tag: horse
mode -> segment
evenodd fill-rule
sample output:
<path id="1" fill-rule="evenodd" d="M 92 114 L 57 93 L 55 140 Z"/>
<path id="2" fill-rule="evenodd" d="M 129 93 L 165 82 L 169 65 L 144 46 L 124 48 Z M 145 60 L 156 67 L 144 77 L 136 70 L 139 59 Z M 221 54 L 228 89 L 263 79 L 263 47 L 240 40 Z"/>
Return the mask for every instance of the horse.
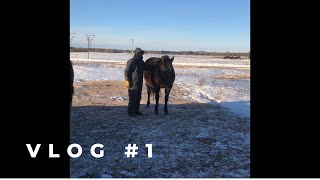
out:
<path id="1" fill-rule="evenodd" d="M 166 115 L 168 115 L 168 109 L 167 105 L 169 97 L 170 92 L 172 88 L 175 78 L 175 72 L 172 63 L 174 59 L 174 57 L 170 58 L 166 55 L 165 55 L 160 58 L 152 57 L 146 60 L 145 63 L 148 66 L 150 66 L 154 68 L 144 70 L 144 76 L 145 84 L 147 88 L 148 96 L 147 105 L 146 107 L 148 108 L 150 104 L 150 93 L 152 92 L 153 96 L 155 95 L 156 102 L 155 109 L 155 114 L 157 115 L 158 114 L 158 110 L 160 93 L 160 88 L 165 88 L 165 105 L 164 110 Z"/>

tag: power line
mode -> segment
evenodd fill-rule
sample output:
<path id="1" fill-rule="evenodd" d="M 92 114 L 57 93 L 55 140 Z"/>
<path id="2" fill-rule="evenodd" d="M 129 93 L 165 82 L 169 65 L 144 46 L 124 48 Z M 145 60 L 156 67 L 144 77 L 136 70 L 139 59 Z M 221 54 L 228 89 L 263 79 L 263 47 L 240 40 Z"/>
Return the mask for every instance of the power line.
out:
<path id="1" fill-rule="evenodd" d="M 70 33 L 71 38 L 70 39 L 70 47 L 72 47 L 72 41 L 74 37 L 76 34 L 77 33 Z"/>
<path id="2" fill-rule="evenodd" d="M 95 36 L 94 34 L 90 35 L 91 34 L 86 34 L 87 39 L 88 43 L 88 60 L 89 58 L 89 48 L 91 48 L 91 43 L 93 39 Z"/>
<path id="3" fill-rule="evenodd" d="M 133 38 L 131 38 L 132 44 L 132 55 L 133 53 Z"/>

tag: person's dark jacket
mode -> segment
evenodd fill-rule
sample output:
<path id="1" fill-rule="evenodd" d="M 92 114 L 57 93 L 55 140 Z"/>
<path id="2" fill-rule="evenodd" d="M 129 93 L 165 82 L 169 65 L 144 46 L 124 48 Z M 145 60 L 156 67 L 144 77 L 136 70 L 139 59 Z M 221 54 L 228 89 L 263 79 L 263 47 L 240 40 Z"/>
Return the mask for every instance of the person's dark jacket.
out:
<path id="1" fill-rule="evenodd" d="M 138 89 L 142 86 L 143 80 L 143 78 L 144 62 L 142 59 L 135 55 L 134 57 L 128 60 L 125 71 L 124 70 L 125 76 L 125 80 L 129 81 L 129 88 L 132 89 Z"/>
<path id="2" fill-rule="evenodd" d="M 136 89 L 136 90 L 141 88 L 143 83 L 143 71 L 148 69 L 152 69 L 154 67 L 151 65 L 146 65 L 143 60 L 136 55 L 134 55 L 134 57 L 128 60 L 127 63 L 125 70 L 124 69 L 125 79 L 127 81 L 129 81 L 129 88 L 132 89 Z"/>

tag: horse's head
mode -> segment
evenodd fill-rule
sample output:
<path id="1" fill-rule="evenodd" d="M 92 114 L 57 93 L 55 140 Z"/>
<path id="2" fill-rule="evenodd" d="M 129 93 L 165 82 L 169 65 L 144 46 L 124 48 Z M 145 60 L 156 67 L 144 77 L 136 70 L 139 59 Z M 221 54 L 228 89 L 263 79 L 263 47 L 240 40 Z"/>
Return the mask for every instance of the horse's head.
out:
<path id="1" fill-rule="evenodd" d="M 160 75 L 162 82 L 166 88 L 167 87 L 171 86 L 172 88 L 172 85 L 175 79 L 175 72 L 172 63 L 175 57 L 169 58 L 170 57 L 166 55 L 161 57 L 160 66 Z"/>
<path id="2" fill-rule="evenodd" d="M 160 71 L 165 72 L 173 72 L 174 70 L 172 64 L 172 63 L 174 59 L 174 57 L 170 58 L 168 57 L 170 56 L 165 55 L 161 57 L 161 62 Z"/>

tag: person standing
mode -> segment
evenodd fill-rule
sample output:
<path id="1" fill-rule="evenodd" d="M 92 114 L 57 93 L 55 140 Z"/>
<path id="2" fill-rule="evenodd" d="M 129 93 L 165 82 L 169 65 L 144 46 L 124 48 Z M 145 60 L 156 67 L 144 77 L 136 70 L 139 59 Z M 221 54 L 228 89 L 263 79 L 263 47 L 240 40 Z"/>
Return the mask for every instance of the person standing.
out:
<path id="1" fill-rule="evenodd" d="M 125 77 L 125 84 L 126 88 L 128 88 L 129 101 L 128 106 L 128 115 L 134 117 L 138 115 L 142 115 L 144 114 L 140 112 L 140 103 L 142 90 L 143 80 L 143 70 L 146 68 L 144 67 L 143 54 L 145 53 L 142 49 L 138 48 L 136 48 L 134 52 L 134 54 L 133 58 L 129 59 L 127 62 L 126 67 L 124 71 Z"/>

